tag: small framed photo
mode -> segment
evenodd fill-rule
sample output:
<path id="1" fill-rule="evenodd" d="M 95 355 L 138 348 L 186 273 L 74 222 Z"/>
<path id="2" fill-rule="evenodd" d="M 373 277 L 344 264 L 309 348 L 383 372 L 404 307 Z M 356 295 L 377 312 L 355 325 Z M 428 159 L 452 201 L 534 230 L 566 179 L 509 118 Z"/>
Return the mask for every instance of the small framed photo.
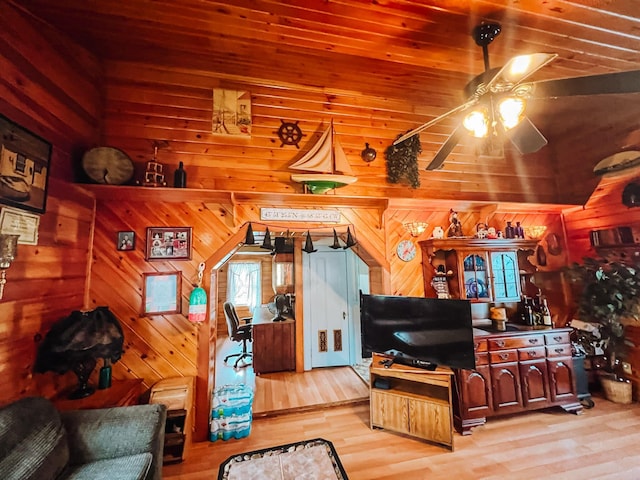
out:
<path id="1" fill-rule="evenodd" d="M 132 231 L 118 231 L 117 246 L 117 250 L 123 251 L 127 251 L 134 250 L 135 246 L 135 233 Z"/>
<path id="2" fill-rule="evenodd" d="M 175 314 L 181 313 L 181 304 L 180 299 L 182 274 L 178 271 L 173 272 L 164 272 L 144 273 L 143 300 L 143 304 L 142 313 L 146 315 Z"/>
<path id="3" fill-rule="evenodd" d="M 146 241 L 146 260 L 187 260 L 191 259 L 191 251 L 192 227 L 148 227 Z"/>

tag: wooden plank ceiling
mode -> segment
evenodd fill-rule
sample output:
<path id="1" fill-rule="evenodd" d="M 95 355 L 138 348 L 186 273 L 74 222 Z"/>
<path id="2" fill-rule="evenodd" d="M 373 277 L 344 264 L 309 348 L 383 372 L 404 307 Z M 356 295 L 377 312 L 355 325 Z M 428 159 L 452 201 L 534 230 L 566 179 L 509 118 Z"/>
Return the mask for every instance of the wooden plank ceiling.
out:
<path id="1" fill-rule="evenodd" d="M 502 24 L 502 34 L 488 47 L 491 67 L 500 66 L 517 54 L 555 51 L 560 57 L 534 75 L 533 81 L 640 69 L 640 21 L 635 0 L 568 1 L 508 0 L 463 1 L 459 0 L 341 0 L 329 1 L 231 0 L 221 1 L 199 0 L 24 0 L 19 3 L 36 17 L 58 28 L 109 64 L 154 65 L 193 75 L 205 75 L 213 70 L 218 78 L 271 88 L 295 86 L 297 92 L 326 92 L 324 111 L 331 110 L 331 95 L 342 92 L 352 98 L 352 106 L 361 107 L 361 115 L 370 117 L 369 125 L 387 134 L 377 145 L 388 145 L 397 135 L 441 115 L 462 102 L 464 85 L 484 70 L 482 50 L 469 34 L 478 23 L 490 21 Z M 542 151 L 524 157 L 528 168 L 542 164 L 557 177 L 557 203 L 578 203 L 594 189 L 597 179 L 592 179 L 591 168 L 604 157 L 624 149 L 640 149 L 640 94 L 629 94 L 531 100 L 528 115 L 550 143 Z M 421 173 L 460 119 L 453 116 L 422 134 Z M 463 141 L 441 171 L 428 173 L 441 182 L 454 182 L 473 172 L 473 164 L 465 163 L 465 145 Z M 550 181 L 548 173 L 539 173 L 544 182 Z M 358 96 L 367 97 L 360 106 Z"/>

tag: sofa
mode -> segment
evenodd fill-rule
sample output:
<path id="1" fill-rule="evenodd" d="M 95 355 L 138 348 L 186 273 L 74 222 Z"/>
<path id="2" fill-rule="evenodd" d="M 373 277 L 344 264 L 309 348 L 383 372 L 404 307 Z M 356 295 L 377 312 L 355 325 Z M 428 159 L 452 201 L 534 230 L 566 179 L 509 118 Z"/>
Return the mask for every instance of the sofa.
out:
<path id="1" fill-rule="evenodd" d="M 11 480 L 87 479 L 96 480 L 160 480 L 162 476 L 162 467 L 166 411 L 166 406 L 159 404 L 153 404 L 90 410 L 78 410 L 59 412 L 49 400 L 41 397 L 27 397 L 0 408 L 0 480 Z"/>

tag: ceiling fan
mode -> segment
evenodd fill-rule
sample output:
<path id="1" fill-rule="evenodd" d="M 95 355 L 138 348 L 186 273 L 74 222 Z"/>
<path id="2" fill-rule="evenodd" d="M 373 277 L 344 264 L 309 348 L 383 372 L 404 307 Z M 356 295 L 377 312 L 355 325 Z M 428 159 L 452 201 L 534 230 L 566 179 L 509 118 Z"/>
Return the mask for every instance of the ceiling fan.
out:
<path id="1" fill-rule="evenodd" d="M 525 79 L 555 59 L 558 55 L 554 53 L 537 53 L 513 57 L 503 67 L 491 69 L 489 64 L 488 45 L 501 33 L 501 26 L 496 23 L 485 23 L 475 27 L 472 34 L 476 44 L 482 47 L 485 71 L 476 77 L 465 87 L 466 101 L 453 109 L 410 131 L 396 139 L 393 144 L 398 144 L 449 117 L 463 112 L 467 112 L 463 120 L 455 129 L 438 151 L 426 169 L 435 170 L 442 167 L 446 158 L 467 132 L 478 138 L 483 138 L 493 135 L 504 134 L 521 154 L 536 152 L 548 143 L 546 139 L 525 114 L 527 100 L 531 98 L 549 98 L 565 96 L 629 93 L 640 92 L 640 70 L 524 83 Z"/>

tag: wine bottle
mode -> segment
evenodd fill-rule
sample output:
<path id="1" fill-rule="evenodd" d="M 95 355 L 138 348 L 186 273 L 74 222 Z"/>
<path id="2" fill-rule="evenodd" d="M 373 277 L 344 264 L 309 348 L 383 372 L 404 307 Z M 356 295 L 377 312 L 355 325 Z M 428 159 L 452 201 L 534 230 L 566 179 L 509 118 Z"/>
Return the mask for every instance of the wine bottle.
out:
<path id="1" fill-rule="evenodd" d="M 186 188 L 186 171 L 184 170 L 183 161 L 179 162 L 179 166 L 174 173 L 174 187 L 177 188 Z"/>
<path id="2" fill-rule="evenodd" d="M 532 306 L 531 306 L 529 297 L 525 295 L 523 299 L 522 306 L 522 317 L 525 325 L 530 326 L 534 326 L 534 318 Z"/>
<path id="3" fill-rule="evenodd" d="M 521 224 L 521 222 L 516 222 L 515 233 L 515 237 L 518 238 L 524 239 L 524 229 Z"/>
<path id="4" fill-rule="evenodd" d="M 549 326 L 549 327 L 553 326 L 552 321 L 552 319 L 550 311 L 548 307 L 547 300 L 545 297 L 542 302 L 541 311 L 542 312 L 543 324 L 545 326 Z"/>

